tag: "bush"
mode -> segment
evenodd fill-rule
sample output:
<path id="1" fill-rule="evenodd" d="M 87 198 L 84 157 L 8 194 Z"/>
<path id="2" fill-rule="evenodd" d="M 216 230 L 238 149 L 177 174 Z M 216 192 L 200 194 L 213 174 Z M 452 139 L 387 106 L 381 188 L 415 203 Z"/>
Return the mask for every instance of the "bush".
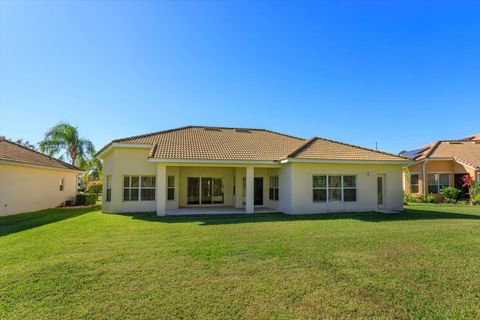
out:
<path id="1" fill-rule="evenodd" d="M 83 194 L 77 194 L 75 204 L 78 205 L 92 205 L 96 204 L 97 198 L 98 197 L 97 194 L 93 193 L 85 194 L 81 193 Z"/>
<path id="2" fill-rule="evenodd" d="M 441 189 L 440 192 L 444 197 L 446 202 L 452 203 L 457 201 L 462 191 L 454 187 L 445 187 Z"/>
<path id="3" fill-rule="evenodd" d="M 435 195 L 431 194 L 428 194 L 424 196 L 423 202 L 426 203 L 434 203 L 435 201 Z"/>
<path id="4" fill-rule="evenodd" d="M 420 194 L 404 194 L 404 204 L 413 203 L 419 203 L 423 202 L 423 196 Z"/>
<path id="5" fill-rule="evenodd" d="M 96 181 L 92 181 L 87 184 L 86 191 L 89 193 L 98 193 L 96 194 L 102 193 L 102 185 L 103 185 L 102 181 L 98 180 L 94 180 Z"/>

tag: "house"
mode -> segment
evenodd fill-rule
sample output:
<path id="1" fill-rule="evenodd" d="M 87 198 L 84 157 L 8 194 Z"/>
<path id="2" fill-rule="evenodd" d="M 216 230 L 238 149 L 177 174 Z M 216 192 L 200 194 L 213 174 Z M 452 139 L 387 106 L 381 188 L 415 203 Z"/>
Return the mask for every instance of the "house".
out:
<path id="1" fill-rule="evenodd" d="M 408 169 L 404 174 L 404 189 L 407 194 L 431 194 L 438 195 L 443 187 L 453 186 L 459 189 L 463 189 L 463 176 L 468 175 L 474 180 L 480 181 L 480 133 L 468 137 L 456 140 L 446 140 L 436 141 L 425 146 L 402 154 L 415 162 L 405 167 Z"/>
<path id="2" fill-rule="evenodd" d="M 24 212 L 40 210 L 59 206 L 63 204 L 68 200 L 74 200 L 77 188 L 77 175 L 82 171 L 76 167 L 54 158 L 48 156 L 2 138 L 0 138 L 0 216 L 11 215 Z"/>
<path id="3" fill-rule="evenodd" d="M 291 214 L 350 211 L 403 210 L 402 167 L 408 163 L 408 158 L 321 138 L 304 139 L 262 129 L 229 128 L 219 127 L 190 126 L 180 128 L 114 140 L 101 149 L 97 155 L 103 162 L 104 183 L 102 211 L 111 213 L 155 211 L 159 215 L 203 213 L 257 212 L 278 211 Z"/>

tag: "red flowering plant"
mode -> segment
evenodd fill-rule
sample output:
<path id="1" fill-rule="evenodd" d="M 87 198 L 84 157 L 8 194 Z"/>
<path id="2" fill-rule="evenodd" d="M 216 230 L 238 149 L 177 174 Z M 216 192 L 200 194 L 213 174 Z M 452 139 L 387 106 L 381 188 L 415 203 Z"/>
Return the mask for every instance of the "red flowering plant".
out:
<path id="1" fill-rule="evenodd" d="M 471 202 L 475 202 L 475 203 L 480 199 L 479 195 L 480 187 L 478 183 L 479 182 L 472 181 L 471 177 L 468 174 L 463 176 L 463 187 L 467 188 L 469 193 L 469 195 Z"/>

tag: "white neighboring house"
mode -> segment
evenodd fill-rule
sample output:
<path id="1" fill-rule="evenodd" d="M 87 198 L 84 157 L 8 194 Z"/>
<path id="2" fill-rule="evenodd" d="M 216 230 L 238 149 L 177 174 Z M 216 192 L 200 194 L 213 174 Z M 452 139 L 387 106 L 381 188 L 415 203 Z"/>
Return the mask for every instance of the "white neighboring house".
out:
<path id="1" fill-rule="evenodd" d="M 304 139 L 261 129 L 190 126 L 165 131 L 114 140 L 99 151 L 97 155 L 103 162 L 104 181 L 103 185 L 102 210 L 109 213 L 144 212 L 156 212 L 159 216 L 187 214 L 279 211 L 290 214 L 367 211 L 403 211 L 402 166 L 410 163 L 408 159 L 395 155 L 321 138 Z"/>
<path id="2" fill-rule="evenodd" d="M 56 207 L 62 205 L 68 200 L 74 200 L 76 195 L 77 187 L 77 176 L 82 170 L 65 162 L 61 161 L 2 138 L 0 138 L 0 216 L 4 216 Z"/>

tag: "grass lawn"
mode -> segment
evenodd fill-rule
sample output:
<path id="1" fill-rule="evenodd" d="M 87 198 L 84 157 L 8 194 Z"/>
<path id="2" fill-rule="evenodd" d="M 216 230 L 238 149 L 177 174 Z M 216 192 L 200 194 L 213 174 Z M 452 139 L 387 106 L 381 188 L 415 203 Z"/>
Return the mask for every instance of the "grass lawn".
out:
<path id="1" fill-rule="evenodd" d="M 480 318 L 480 206 L 475 207 L 448 205 L 413 205 L 407 207 L 405 213 L 396 215 L 368 214 L 332 214 L 309 216 L 289 216 L 278 214 L 242 216 L 182 217 L 158 218 L 151 214 L 119 215 L 101 213 L 98 209 L 56 209 L 0 219 L 0 318 L 17 319 L 35 318 L 54 319 L 87 318 L 97 319 L 158 318 L 391 318 Z"/>

